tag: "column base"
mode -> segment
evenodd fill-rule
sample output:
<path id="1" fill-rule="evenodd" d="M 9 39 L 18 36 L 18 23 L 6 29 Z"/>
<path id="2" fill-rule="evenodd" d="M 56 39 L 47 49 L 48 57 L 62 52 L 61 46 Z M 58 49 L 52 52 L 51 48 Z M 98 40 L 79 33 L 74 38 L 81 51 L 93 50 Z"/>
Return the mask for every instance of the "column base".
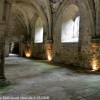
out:
<path id="1" fill-rule="evenodd" d="M 0 87 L 2 87 L 10 85 L 10 82 L 4 77 L 0 77 Z"/>

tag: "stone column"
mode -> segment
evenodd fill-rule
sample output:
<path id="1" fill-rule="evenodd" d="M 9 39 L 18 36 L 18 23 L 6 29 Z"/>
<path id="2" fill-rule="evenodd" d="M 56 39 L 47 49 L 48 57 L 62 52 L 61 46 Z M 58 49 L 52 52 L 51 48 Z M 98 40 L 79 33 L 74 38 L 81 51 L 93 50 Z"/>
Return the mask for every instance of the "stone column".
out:
<path id="1" fill-rule="evenodd" d="M 0 86 L 3 86 L 8 84 L 8 82 L 6 80 L 4 73 L 4 53 L 5 53 L 4 49 L 5 43 L 4 44 L 5 40 L 4 33 L 7 26 L 8 21 L 9 17 L 9 14 L 11 6 L 12 0 L 0 0 Z"/>
<path id="2" fill-rule="evenodd" d="M 95 36 L 96 38 L 100 38 L 100 0 L 95 0 L 94 2 L 96 15 L 95 21 L 96 19 L 96 31 Z"/>
<path id="3" fill-rule="evenodd" d="M 0 79 L 5 79 L 4 72 L 4 43 L 0 43 Z"/>
<path id="4" fill-rule="evenodd" d="M 23 46 L 21 40 L 19 43 L 19 56 L 23 57 Z"/>
<path id="5" fill-rule="evenodd" d="M 5 44 L 5 57 L 8 57 L 9 55 L 10 47 L 9 42 L 8 40 Z M 8 43 L 7 44 L 7 42 L 8 42 Z"/>
<path id="6" fill-rule="evenodd" d="M 8 84 L 8 82 L 6 80 L 4 73 L 4 54 L 5 52 L 4 47 L 5 45 L 4 40 L 5 42 L 4 33 L 5 27 L 6 25 L 5 24 L 1 24 L 0 27 L 0 86 L 4 86 Z"/>
<path id="7" fill-rule="evenodd" d="M 46 47 L 46 57 L 48 61 L 52 61 L 53 57 L 52 52 L 53 40 L 47 40 Z"/>
<path id="8" fill-rule="evenodd" d="M 33 56 L 33 41 L 31 39 L 30 43 L 31 55 L 31 59 Z"/>
<path id="9" fill-rule="evenodd" d="M 24 44 L 24 48 L 23 49 L 25 50 L 23 50 L 25 54 L 26 57 L 29 58 L 33 57 L 32 56 L 32 41 L 26 41 Z M 26 55 L 27 53 L 28 55 L 27 57 Z"/>

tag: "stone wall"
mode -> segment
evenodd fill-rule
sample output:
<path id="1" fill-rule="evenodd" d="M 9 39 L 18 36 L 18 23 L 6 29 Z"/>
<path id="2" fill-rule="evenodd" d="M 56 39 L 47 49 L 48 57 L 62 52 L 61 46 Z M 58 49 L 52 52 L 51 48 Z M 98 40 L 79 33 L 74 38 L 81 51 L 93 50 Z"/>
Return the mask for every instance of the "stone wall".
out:
<path id="1" fill-rule="evenodd" d="M 91 41 L 92 35 L 91 26 L 91 22 L 89 18 L 90 15 L 89 14 L 84 4 L 81 4 L 80 15 L 81 20 L 80 21 L 80 27 L 79 38 L 79 42 L 77 43 L 61 43 L 61 29 L 62 25 L 61 16 L 59 18 L 55 27 L 53 37 L 54 37 L 53 50 L 53 61 L 62 63 L 67 64 L 72 64 L 76 66 L 87 67 L 87 68 L 91 68 L 91 57 L 92 53 L 91 55 L 92 50 L 91 49 L 92 45 Z"/>
<path id="2" fill-rule="evenodd" d="M 10 46 L 9 42 L 7 43 L 5 43 L 5 57 L 8 57 L 9 55 L 9 47 L 10 49 L 9 45 Z"/>
<path id="3" fill-rule="evenodd" d="M 24 42 L 30 41 L 31 44 L 30 44 L 33 58 L 44 59 L 49 57 L 55 62 L 56 62 L 78 66 L 90 68 L 93 66 L 93 60 L 94 58 L 98 59 L 98 60 L 95 61 L 99 64 L 96 65 L 99 66 L 100 66 L 99 61 L 99 53 L 100 53 L 99 46 L 100 48 L 99 43 L 92 42 L 92 35 L 94 34 L 93 29 L 94 31 L 93 21 L 92 19 L 93 15 L 95 20 L 95 15 L 94 13 L 92 16 L 93 11 L 93 7 L 88 2 L 88 0 L 82 0 L 84 1 L 76 0 L 77 1 L 72 0 L 66 1 L 68 0 L 64 0 L 64 2 L 61 0 L 62 2 L 63 3 L 59 2 L 60 3 L 54 2 L 52 2 L 51 6 L 52 7 L 48 9 L 50 10 L 51 8 L 52 14 L 48 14 L 51 13 L 47 10 L 48 11 L 47 13 L 45 9 L 45 13 L 40 10 L 40 14 L 37 15 L 36 18 L 34 16 L 33 19 L 37 19 L 39 17 L 41 17 L 42 20 L 44 25 L 45 25 L 44 30 L 44 38 L 43 43 L 36 43 L 34 42 L 35 32 L 35 28 L 36 20 L 31 23 L 34 25 L 30 25 L 30 23 L 32 19 L 29 22 L 27 17 L 25 13 L 24 17 L 19 14 L 21 16 L 17 16 L 17 14 L 16 13 L 12 13 L 11 17 L 10 18 L 10 22 L 9 33 L 11 33 L 14 35 L 19 35 L 17 36 L 21 37 L 21 35 L 26 36 L 26 38 L 22 40 L 24 40 Z M 78 7 L 79 11 L 76 13 L 80 15 L 80 21 L 79 38 L 79 42 L 67 43 L 69 42 L 64 43 L 61 43 L 61 37 L 62 19 L 62 13 L 69 5 L 74 4 Z M 22 45 L 20 46 L 21 48 L 21 55 L 23 55 L 24 51 L 24 45 L 23 41 L 21 41 Z M 7 49 L 6 54 L 7 56 L 8 52 L 8 44 L 4 47 Z M 27 23 L 22 20 L 25 16 Z M 70 11 L 72 14 L 73 15 L 74 8 L 72 8 L 72 12 Z M 99 21 L 97 25 L 99 28 L 100 24 Z M 70 15 L 66 14 L 65 14 L 67 18 Z M 99 11 L 98 13 L 98 21 L 99 19 Z M 94 43 L 96 44 L 96 45 L 94 49 Z M 55 8 L 56 3 L 57 3 L 57 6 Z M 32 14 L 35 15 L 35 14 L 36 13 Z M 79 15 L 74 16 L 75 17 Z M 35 13 L 34 9 L 33 10 Z M 40 25 L 40 20 L 39 23 Z M 99 30 L 98 33 L 99 35 Z M 39 6 L 41 6 L 40 4 Z M 52 22 L 51 20 L 52 18 Z M 95 24 L 95 21 L 94 22 Z"/>
<path id="4" fill-rule="evenodd" d="M 53 61 L 59 62 L 62 63 L 71 64 L 76 62 L 75 59 L 77 59 L 78 55 L 78 43 L 61 43 L 61 28 L 62 26 L 61 17 L 60 17 L 58 22 L 55 28 L 53 36 L 54 37 L 53 50 Z"/>
<path id="5" fill-rule="evenodd" d="M 42 49 L 44 49 L 43 44 L 39 44 L 41 43 L 37 44 L 33 44 L 33 56 L 34 58 L 43 59 L 44 50 Z"/>

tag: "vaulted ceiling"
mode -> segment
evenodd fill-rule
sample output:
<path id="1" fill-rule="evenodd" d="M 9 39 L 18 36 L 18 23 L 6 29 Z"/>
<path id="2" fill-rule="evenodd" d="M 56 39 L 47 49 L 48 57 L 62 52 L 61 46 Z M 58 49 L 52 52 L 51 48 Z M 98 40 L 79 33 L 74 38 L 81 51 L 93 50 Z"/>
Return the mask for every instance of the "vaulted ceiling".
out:
<path id="1" fill-rule="evenodd" d="M 15 34 L 19 34 L 23 35 L 27 34 L 28 35 L 32 33 L 32 30 L 35 23 L 38 17 L 40 17 L 42 19 L 44 26 L 48 27 L 47 33 L 51 33 L 52 27 L 51 29 L 53 22 L 52 22 L 53 20 L 56 24 L 57 17 L 61 14 L 62 10 L 66 9 L 64 7 L 64 6 L 68 6 L 67 4 L 68 2 L 72 3 L 79 2 L 79 3 L 84 2 L 80 0 L 12 0 L 12 4 L 10 13 L 9 28 L 9 35 L 10 33 L 14 35 Z M 87 7 L 88 6 L 93 4 L 93 0 L 85 0 L 83 1 L 88 3 Z M 55 12 L 55 17 L 52 21 L 52 17 L 54 12 Z M 20 29 L 20 30 L 17 29 L 21 28 Z M 92 7 L 91 5 L 90 7 Z"/>

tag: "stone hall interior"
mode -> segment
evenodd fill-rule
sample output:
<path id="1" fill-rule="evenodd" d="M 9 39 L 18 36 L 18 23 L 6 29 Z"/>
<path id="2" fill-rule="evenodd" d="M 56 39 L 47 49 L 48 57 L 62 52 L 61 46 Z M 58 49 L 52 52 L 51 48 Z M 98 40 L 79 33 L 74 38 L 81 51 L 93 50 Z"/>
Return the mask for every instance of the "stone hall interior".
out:
<path id="1" fill-rule="evenodd" d="M 100 0 L 0 0 L 0 100 L 100 100 Z"/>

